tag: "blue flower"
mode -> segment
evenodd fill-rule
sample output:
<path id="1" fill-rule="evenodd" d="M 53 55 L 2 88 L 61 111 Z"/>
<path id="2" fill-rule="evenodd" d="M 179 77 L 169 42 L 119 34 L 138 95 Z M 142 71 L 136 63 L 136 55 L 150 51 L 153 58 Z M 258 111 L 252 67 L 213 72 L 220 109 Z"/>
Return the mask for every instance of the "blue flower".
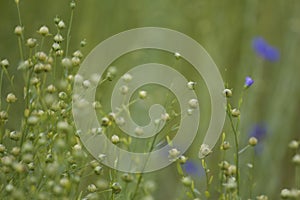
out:
<path id="1" fill-rule="evenodd" d="M 192 175 L 202 176 L 204 173 L 204 171 L 202 167 L 201 168 L 201 164 L 199 164 L 199 166 L 194 162 L 188 160 L 183 166 L 182 166 L 184 170 L 185 170 L 187 174 Z"/>
<path id="2" fill-rule="evenodd" d="M 261 57 L 266 60 L 271 61 L 269 62 L 274 62 L 279 60 L 280 56 L 279 50 L 277 48 L 270 45 L 261 37 L 255 37 L 252 42 L 252 46 L 257 55 Z"/>
<path id="3" fill-rule="evenodd" d="M 251 130 L 249 135 L 250 137 L 254 137 L 258 139 L 258 141 L 262 140 L 266 135 L 267 133 L 267 129 L 265 125 L 263 124 L 257 124 L 253 126 Z"/>
<path id="4" fill-rule="evenodd" d="M 247 88 L 251 86 L 254 82 L 254 81 L 251 77 L 247 76 L 245 79 L 244 87 Z"/>
<path id="5" fill-rule="evenodd" d="M 250 137 L 254 137 L 258 139 L 258 144 L 254 147 L 255 151 L 256 154 L 259 155 L 261 154 L 264 148 L 263 143 L 260 142 L 266 137 L 267 133 L 267 128 L 265 124 L 261 123 L 257 124 L 255 124 L 250 131 L 249 136 Z"/>

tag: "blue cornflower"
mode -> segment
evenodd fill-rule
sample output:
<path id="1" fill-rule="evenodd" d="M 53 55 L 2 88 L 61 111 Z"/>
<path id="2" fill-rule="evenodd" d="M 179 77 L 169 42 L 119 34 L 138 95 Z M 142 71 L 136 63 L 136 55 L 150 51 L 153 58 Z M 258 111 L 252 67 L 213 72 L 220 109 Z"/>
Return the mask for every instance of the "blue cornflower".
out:
<path id="1" fill-rule="evenodd" d="M 274 62 L 279 60 L 280 56 L 279 50 L 277 48 L 270 45 L 261 37 L 255 37 L 252 42 L 252 46 L 257 55 L 258 55 L 264 59 L 269 61 Z"/>
<path id="2" fill-rule="evenodd" d="M 249 88 L 254 82 L 254 81 L 251 77 L 247 76 L 245 79 L 244 87 L 247 88 Z"/>

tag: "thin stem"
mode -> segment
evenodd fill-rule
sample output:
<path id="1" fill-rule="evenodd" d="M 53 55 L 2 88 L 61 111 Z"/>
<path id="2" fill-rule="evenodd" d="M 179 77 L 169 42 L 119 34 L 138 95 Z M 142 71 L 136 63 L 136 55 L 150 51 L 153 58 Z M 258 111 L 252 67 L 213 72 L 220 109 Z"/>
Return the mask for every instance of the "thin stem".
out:
<path id="1" fill-rule="evenodd" d="M 4 72 L 2 68 L 0 78 L 0 96 L 1 94 L 0 103 L 0 111 L 2 107 L 2 89 L 3 75 Z"/>
<path id="2" fill-rule="evenodd" d="M 22 42 L 24 41 L 24 37 L 22 32 L 20 36 L 18 36 L 18 43 L 19 47 L 20 55 L 22 62 L 24 59 L 23 51 Z M 23 27 L 22 23 L 20 10 L 19 5 L 19 3 L 16 3 L 18 15 L 19 23 L 20 26 Z"/>
<path id="3" fill-rule="evenodd" d="M 300 189 L 300 167 L 298 166 L 296 166 L 295 169 L 295 177 L 296 181 L 295 179 L 296 183 L 296 188 L 299 189 Z"/>
<path id="4" fill-rule="evenodd" d="M 72 24 L 73 19 L 74 9 L 73 10 L 72 8 L 71 13 L 69 24 L 67 35 L 67 39 L 66 50 L 66 56 L 68 56 L 69 46 L 70 40 L 70 36 Z"/>
<path id="5" fill-rule="evenodd" d="M 20 55 L 22 62 L 24 60 L 23 51 L 22 44 L 22 40 L 20 36 L 18 38 L 18 43 L 19 47 Z"/>
<path id="6" fill-rule="evenodd" d="M 239 148 L 238 131 L 236 130 L 236 126 L 234 124 L 231 113 L 231 107 L 229 103 L 227 106 L 227 114 L 230 120 L 230 124 L 234 133 L 235 147 L 236 154 L 235 155 L 235 162 L 237 170 L 236 174 L 237 188 L 237 194 L 239 197 L 239 181 L 240 183 L 239 178 L 240 175 L 239 170 Z M 238 118 L 238 122 L 240 119 L 241 118 Z"/>
<path id="7" fill-rule="evenodd" d="M 134 200 L 136 196 L 140 185 L 142 180 L 143 174 L 142 172 L 139 176 L 134 192 L 132 198 L 132 200 Z M 151 152 L 154 148 L 155 142 L 159 134 L 156 134 L 153 139 L 149 150 L 148 152 Z M 146 161 L 143 169 L 145 168 L 147 161 L 148 163 L 149 155 Z"/>

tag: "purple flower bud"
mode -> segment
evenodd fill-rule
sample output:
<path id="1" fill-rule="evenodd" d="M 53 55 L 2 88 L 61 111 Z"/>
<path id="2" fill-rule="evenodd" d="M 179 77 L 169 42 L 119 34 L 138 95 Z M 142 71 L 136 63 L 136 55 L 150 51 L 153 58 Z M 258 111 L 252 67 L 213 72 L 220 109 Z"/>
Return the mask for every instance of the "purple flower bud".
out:
<path id="1" fill-rule="evenodd" d="M 245 79 L 245 82 L 244 87 L 247 88 L 251 86 L 254 82 L 254 81 L 251 77 L 247 76 Z"/>

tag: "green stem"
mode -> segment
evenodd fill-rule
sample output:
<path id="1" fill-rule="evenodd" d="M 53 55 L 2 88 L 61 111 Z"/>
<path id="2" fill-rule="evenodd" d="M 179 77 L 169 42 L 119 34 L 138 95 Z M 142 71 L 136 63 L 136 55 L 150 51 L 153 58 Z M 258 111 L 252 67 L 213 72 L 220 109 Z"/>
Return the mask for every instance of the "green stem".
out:
<path id="1" fill-rule="evenodd" d="M 67 35 L 67 39 L 66 50 L 66 56 L 68 56 L 69 46 L 70 40 L 70 36 L 72 24 L 73 19 L 74 9 L 73 10 L 72 8 L 71 13 L 69 24 Z"/>
<path id="2" fill-rule="evenodd" d="M 2 89 L 3 75 L 4 72 L 2 68 L 0 78 L 0 96 L 1 94 L 0 103 L 0 111 L 2 107 Z"/>
<path id="3" fill-rule="evenodd" d="M 239 148 L 238 131 L 236 130 L 236 126 L 234 124 L 231 113 L 231 107 L 229 103 L 227 106 L 227 114 L 230 120 L 230 124 L 232 128 L 234 134 L 235 146 L 235 162 L 237 170 L 236 174 L 237 188 L 237 194 L 239 197 L 239 184 L 240 180 L 239 179 L 240 175 L 239 170 Z M 241 118 L 238 118 L 238 122 L 240 119 Z"/>
<path id="4" fill-rule="evenodd" d="M 295 169 L 295 173 L 296 185 L 296 189 L 298 189 L 299 191 L 300 187 L 300 167 L 298 166 L 296 166 Z"/>
<path id="5" fill-rule="evenodd" d="M 143 171 L 139 176 L 134 192 L 131 200 L 134 200 L 136 196 L 140 185 L 142 180 L 143 175 Z M 159 134 L 156 134 L 153 139 L 149 150 L 148 152 L 152 152 L 152 151 L 154 148 L 155 142 Z M 149 157 L 149 155 L 145 163 L 144 167 L 144 169 L 148 161 Z"/>
<path id="6" fill-rule="evenodd" d="M 18 38 L 18 43 L 19 47 L 20 55 L 22 62 L 24 59 L 23 51 L 22 42 L 24 41 L 24 37 L 22 32 L 21 34 Z M 23 26 L 21 18 L 21 15 L 19 5 L 19 3 L 15 4 L 17 5 L 17 10 L 18 14 L 19 24 L 22 28 Z"/>

